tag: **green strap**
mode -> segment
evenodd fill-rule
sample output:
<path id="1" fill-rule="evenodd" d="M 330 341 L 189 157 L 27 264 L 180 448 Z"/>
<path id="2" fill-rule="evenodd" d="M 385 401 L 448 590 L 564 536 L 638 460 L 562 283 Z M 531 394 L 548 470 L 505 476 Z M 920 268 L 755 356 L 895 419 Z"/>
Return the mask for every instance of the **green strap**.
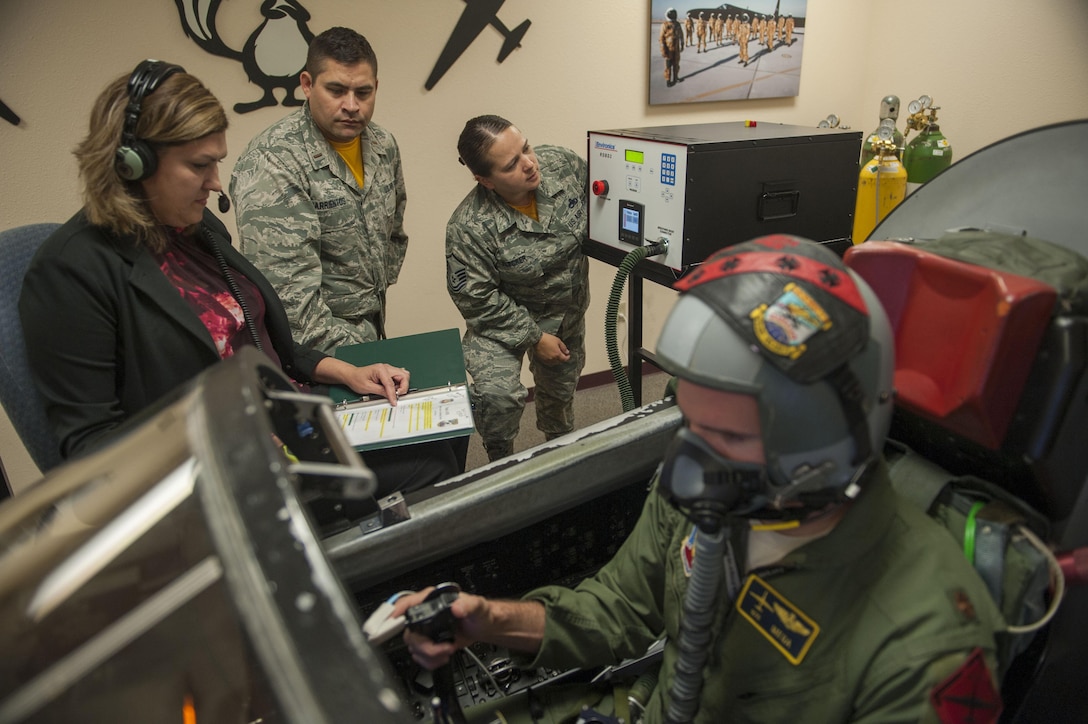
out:
<path id="1" fill-rule="evenodd" d="M 977 522 L 976 518 L 978 512 L 986 505 L 981 500 L 973 504 L 968 513 L 965 524 L 963 545 L 965 555 L 969 563 L 974 565 L 975 561 L 975 551 Z"/>

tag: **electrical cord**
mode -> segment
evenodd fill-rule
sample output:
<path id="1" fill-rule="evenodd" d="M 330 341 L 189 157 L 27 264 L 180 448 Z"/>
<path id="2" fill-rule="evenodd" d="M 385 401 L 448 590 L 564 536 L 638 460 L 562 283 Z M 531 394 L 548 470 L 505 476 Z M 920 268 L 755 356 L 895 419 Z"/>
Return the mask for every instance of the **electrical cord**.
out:
<path id="1" fill-rule="evenodd" d="M 1033 546 L 1045 557 L 1053 575 L 1054 589 L 1048 609 L 1038 621 L 1023 625 L 1009 625 L 1006 630 L 1011 634 L 1020 634 L 1031 633 L 1038 630 L 1047 624 L 1056 613 L 1065 594 L 1065 577 L 1060 564 L 1056 557 L 1046 544 L 1026 526 L 1021 525 L 1018 530 L 1027 540 Z"/>
<path id="2" fill-rule="evenodd" d="M 249 310 L 249 306 L 243 294 L 226 261 L 223 253 L 214 237 L 206 227 L 202 225 L 202 233 L 212 253 L 232 295 L 238 303 L 242 313 L 245 325 L 256 348 L 263 353 L 263 347 L 255 323 Z"/>
<path id="3" fill-rule="evenodd" d="M 461 651 L 473 660 L 483 675 L 487 677 L 496 690 L 504 699 L 507 695 L 505 690 L 499 683 L 490 670 L 478 656 L 468 646 Z"/>

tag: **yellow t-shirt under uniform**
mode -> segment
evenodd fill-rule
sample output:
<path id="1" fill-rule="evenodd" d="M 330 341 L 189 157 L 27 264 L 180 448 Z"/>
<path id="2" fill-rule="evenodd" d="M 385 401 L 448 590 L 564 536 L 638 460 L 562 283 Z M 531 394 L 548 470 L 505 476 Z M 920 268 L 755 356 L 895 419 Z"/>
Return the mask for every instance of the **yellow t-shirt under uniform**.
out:
<path id="1" fill-rule="evenodd" d="M 535 196 L 534 193 L 530 198 L 529 203 L 521 206 L 510 204 L 511 208 L 532 218 L 535 220 L 539 221 Z"/>
<path id="2" fill-rule="evenodd" d="M 330 143 L 347 164 L 352 172 L 360 189 L 364 188 L 364 168 L 361 147 L 361 137 L 356 137 L 352 141 L 346 142 L 340 142 L 330 141 Z"/>

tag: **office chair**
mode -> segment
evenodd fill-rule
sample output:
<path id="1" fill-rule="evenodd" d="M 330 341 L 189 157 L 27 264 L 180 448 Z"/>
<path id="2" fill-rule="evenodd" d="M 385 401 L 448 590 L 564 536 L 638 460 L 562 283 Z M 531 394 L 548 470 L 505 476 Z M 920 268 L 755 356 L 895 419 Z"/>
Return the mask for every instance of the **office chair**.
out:
<path id="1" fill-rule="evenodd" d="M 22 226 L 0 232 L 0 401 L 14 428 L 35 464 L 43 474 L 62 462 L 58 442 L 46 419 L 44 403 L 30 375 L 18 306 L 18 301 L 24 276 L 29 263 L 40 244 L 59 227 L 59 223 L 42 223 Z"/>

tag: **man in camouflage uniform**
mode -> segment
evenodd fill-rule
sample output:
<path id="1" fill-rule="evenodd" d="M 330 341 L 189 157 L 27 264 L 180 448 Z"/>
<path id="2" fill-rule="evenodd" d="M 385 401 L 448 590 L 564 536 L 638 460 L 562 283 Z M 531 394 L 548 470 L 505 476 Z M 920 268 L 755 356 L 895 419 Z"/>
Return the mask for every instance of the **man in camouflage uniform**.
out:
<path id="1" fill-rule="evenodd" d="M 659 37 L 661 54 L 664 59 L 664 76 L 669 87 L 673 86 L 679 81 L 680 55 L 684 46 L 683 35 L 681 26 L 677 19 L 677 13 L 675 9 L 669 8 L 666 13 L 666 18 L 662 23 Z"/>
<path id="2" fill-rule="evenodd" d="M 528 392 L 521 382 L 522 361 L 527 351 L 534 380 L 538 428 L 550 439 L 573 430 L 573 397 L 585 359 L 585 314 L 589 301 L 588 263 L 581 246 L 587 235 L 586 185 L 587 163 L 571 150 L 545 145 L 533 150 L 519 129 L 498 116 L 481 116 L 468 121 L 457 145 L 460 157 L 478 183 L 455 210 L 446 227 L 447 290 L 468 325 L 462 342 L 467 370 L 471 374 L 475 422 L 490 461 L 511 454 Z"/>
<path id="3" fill-rule="evenodd" d="M 377 87 L 377 60 L 366 38 L 346 28 L 331 28 L 313 40 L 300 81 L 308 102 L 300 109 L 268 128 L 252 140 L 235 164 L 230 189 L 236 203 L 240 248 L 274 285 L 288 313 L 296 341 L 330 353 L 341 346 L 384 338 L 386 289 L 398 279 L 408 241 L 403 225 L 406 196 L 399 149 L 393 135 L 371 121 Z"/>

